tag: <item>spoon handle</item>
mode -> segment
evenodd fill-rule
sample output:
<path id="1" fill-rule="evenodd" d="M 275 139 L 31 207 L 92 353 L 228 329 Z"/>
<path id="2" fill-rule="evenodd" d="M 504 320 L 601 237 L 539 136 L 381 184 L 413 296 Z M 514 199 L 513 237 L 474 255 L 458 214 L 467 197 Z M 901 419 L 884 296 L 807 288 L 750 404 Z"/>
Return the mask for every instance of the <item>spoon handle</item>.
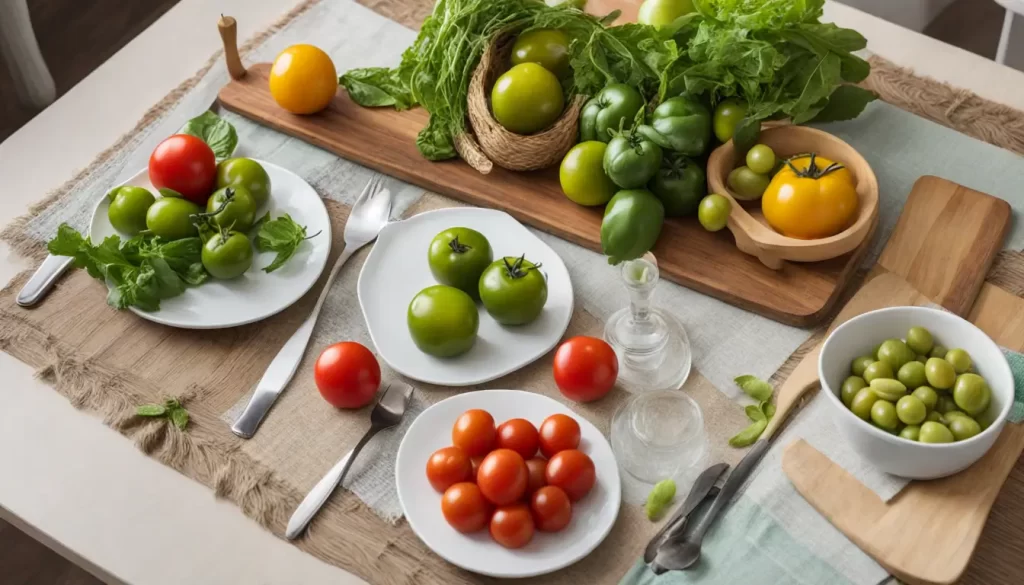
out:
<path id="1" fill-rule="evenodd" d="M 693 542 L 700 543 L 709 528 L 720 511 L 729 503 L 768 449 L 771 441 L 761 437 L 752 448 L 737 465 L 726 480 L 708 512 L 703 517 L 691 536 Z"/>

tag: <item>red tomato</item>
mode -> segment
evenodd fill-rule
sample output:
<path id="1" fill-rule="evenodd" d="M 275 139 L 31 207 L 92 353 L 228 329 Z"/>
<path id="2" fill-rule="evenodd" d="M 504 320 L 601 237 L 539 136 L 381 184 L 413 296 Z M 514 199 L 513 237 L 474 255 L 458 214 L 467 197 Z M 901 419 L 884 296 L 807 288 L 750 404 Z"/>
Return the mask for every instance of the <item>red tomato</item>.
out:
<path id="1" fill-rule="evenodd" d="M 541 423 L 539 434 L 540 450 L 548 459 L 563 450 L 575 449 L 579 446 L 581 435 L 580 425 L 573 418 L 564 414 L 556 414 L 550 416 Z"/>
<path id="2" fill-rule="evenodd" d="M 471 466 L 471 481 L 476 481 L 476 479 L 479 467 L 483 460 L 485 456 L 475 456 L 470 458 Z"/>
<path id="3" fill-rule="evenodd" d="M 554 486 L 545 486 L 532 495 L 531 502 L 531 509 L 537 529 L 546 532 L 556 532 L 562 530 L 570 522 L 572 515 L 572 507 L 569 497 L 561 488 Z"/>
<path id="4" fill-rule="evenodd" d="M 526 493 L 528 495 L 533 493 L 542 487 L 546 485 L 545 473 L 546 471 L 547 461 L 540 458 L 534 458 L 526 461 L 528 472 L 528 481 Z"/>
<path id="5" fill-rule="evenodd" d="M 494 540 L 506 548 L 513 549 L 520 548 L 529 543 L 533 536 L 535 528 L 529 507 L 521 502 L 507 506 L 500 507 L 496 510 L 490 521 L 490 534 Z"/>
<path id="6" fill-rule="evenodd" d="M 326 348 L 316 361 L 314 374 L 315 382 L 323 398 L 335 407 L 342 408 L 360 408 L 371 402 L 380 386 L 381 374 L 379 364 L 371 351 L 357 342 L 339 342 Z"/>
<path id="7" fill-rule="evenodd" d="M 432 454 L 427 463 L 426 470 L 427 477 L 433 488 L 439 492 L 443 493 L 454 484 L 462 482 L 472 481 L 472 467 L 469 457 L 459 448 L 450 446 L 441 449 Z"/>
<path id="8" fill-rule="evenodd" d="M 477 476 L 477 484 L 486 499 L 499 506 L 513 503 L 522 498 L 527 488 L 529 472 L 525 462 L 519 454 L 508 449 L 497 449 L 486 456 L 480 465 Z"/>
<path id="9" fill-rule="evenodd" d="M 572 501 L 578 501 L 591 490 L 596 480 L 596 472 L 594 464 L 587 455 L 574 449 L 559 452 L 549 460 L 546 470 L 546 480 L 548 485 L 561 487 Z"/>
<path id="10" fill-rule="evenodd" d="M 534 425 L 525 419 L 518 418 L 506 421 L 497 427 L 497 447 L 509 449 L 517 452 L 525 459 L 531 458 L 536 454 L 539 443 L 539 436 L 538 431 Z"/>
<path id="11" fill-rule="evenodd" d="M 483 497 L 479 488 L 474 483 L 465 482 L 454 484 L 445 491 L 442 500 L 442 512 L 447 522 L 459 532 L 468 533 L 480 530 L 487 526 L 490 510 L 490 506 Z"/>
<path id="12" fill-rule="evenodd" d="M 618 372 L 618 358 L 609 344 L 600 339 L 584 336 L 577 336 L 563 343 L 555 353 L 553 371 L 555 381 L 563 395 L 572 400 L 580 402 L 587 402 L 599 399 L 605 395 L 613 388 Z"/>
<path id="13" fill-rule="evenodd" d="M 154 150 L 149 160 L 148 171 L 151 183 L 157 188 L 169 188 L 180 193 L 183 197 L 204 207 L 209 196 L 214 189 L 216 176 L 216 160 L 212 149 L 200 138 L 184 134 L 175 134 L 162 141 Z"/>
<path id="14" fill-rule="evenodd" d="M 478 409 L 471 409 L 463 413 L 456 421 L 452 430 L 452 443 L 467 453 L 470 457 L 486 455 L 494 446 L 496 434 L 494 419 L 488 412 Z"/>

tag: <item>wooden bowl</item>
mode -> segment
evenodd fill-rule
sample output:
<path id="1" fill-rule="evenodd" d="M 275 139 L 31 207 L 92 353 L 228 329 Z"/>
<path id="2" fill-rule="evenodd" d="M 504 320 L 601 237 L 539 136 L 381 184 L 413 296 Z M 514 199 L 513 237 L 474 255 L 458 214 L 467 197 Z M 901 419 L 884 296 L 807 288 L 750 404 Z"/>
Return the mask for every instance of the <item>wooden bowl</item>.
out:
<path id="1" fill-rule="evenodd" d="M 734 235 L 737 246 L 741 251 L 758 257 L 765 266 L 776 270 L 782 268 L 785 260 L 800 262 L 816 262 L 841 256 L 856 249 L 872 231 L 878 220 L 879 193 L 877 179 L 869 165 L 857 151 L 840 139 L 823 131 L 811 127 L 787 125 L 770 128 L 761 132 L 759 143 L 769 145 L 780 159 L 803 153 L 813 152 L 844 165 L 853 173 L 859 198 L 858 215 L 847 229 L 831 237 L 809 240 L 798 239 L 785 236 L 772 229 L 762 215 L 759 200 L 747 202 L 737 200 L 727 186 L 727 176 L 737 165 L 734 146 L 731 140 L 714 150 L 708 161 L 707 174 L 710 191 L 724 195 L 733 203 L 727 226 Z"/>

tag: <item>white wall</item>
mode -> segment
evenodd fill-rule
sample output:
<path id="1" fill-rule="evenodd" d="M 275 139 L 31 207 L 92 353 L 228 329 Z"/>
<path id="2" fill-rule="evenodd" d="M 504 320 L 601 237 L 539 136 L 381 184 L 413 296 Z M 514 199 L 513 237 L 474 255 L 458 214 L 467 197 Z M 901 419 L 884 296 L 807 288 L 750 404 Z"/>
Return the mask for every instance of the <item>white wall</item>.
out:
<path id="1" fill-rule="evenodd" d="M 851 6 L 894 23 L 921 33 L 927 25 L 943 10 L 955 0 L 840 0 L 841 3 Z"/>

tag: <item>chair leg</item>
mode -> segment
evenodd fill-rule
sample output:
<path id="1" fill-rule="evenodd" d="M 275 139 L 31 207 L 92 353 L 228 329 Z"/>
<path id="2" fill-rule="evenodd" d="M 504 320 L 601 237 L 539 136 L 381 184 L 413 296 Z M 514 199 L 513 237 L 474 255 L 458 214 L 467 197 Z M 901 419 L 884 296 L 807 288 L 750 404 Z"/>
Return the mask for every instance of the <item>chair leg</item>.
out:
<path id="1" fill-rule="evenodd" d="M 1007 9 L 1005 15 L 1000 38 L 995 59 L 996 62 L 1000 64 L 1005 64 L 1007 50 L 1009 42 L 1012 24 L 1015 14 L 1012 10 Z"/>
<path id="2" fill-rule="evenodd" d="M 0 54 L 7 66 L 14 80 L 14 86 L 20 102 L 25 106 L 38 109 L 44 108 L 51 104 L 56 98 L 55 84 L 40 51 L 30 19 L 26 0 L 0 0 Z"/>

